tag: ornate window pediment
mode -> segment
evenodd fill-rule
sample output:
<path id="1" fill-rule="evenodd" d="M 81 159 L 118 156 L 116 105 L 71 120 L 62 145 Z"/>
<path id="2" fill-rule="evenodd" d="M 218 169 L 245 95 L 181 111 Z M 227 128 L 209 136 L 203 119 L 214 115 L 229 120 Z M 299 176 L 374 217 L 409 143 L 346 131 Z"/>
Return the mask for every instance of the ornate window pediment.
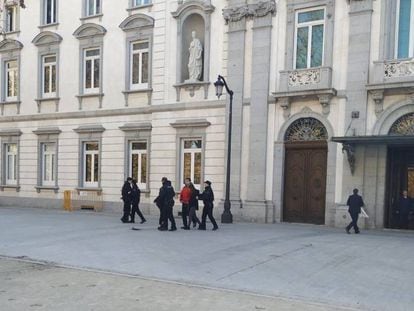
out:
<path id="1" fill-rule="evenodd" d="M 81 39 L 91 37 L 99 36 L 103 36 L 105 35 L 107 31 L 104 27 L 97 24 L 91 23 L 88 23 L 81 25 L 73 34 L 77 39 Z"/>
<path id="2" fill-rule="evenodd" d="M 285 141 L 289 142 L 300 141 L 309 141 L 328 140 L 328 134 L 326 129 L 322 123 L 318 120 L 314 118 L 302 118 L 295 121 L 291 124 L 286 132 L 285 137 Z"/>
<path id="3" fill-rule="evenodd" d="M 396 121 L 394 123 L 391 127 L 389 133 L 389 135 L 414 135 L 414 113 L 410 113 L 405 115 L 401 117 Z"/>
<path id="4" fill-rule="evenodd" d="M 142 14 L 138 13 L 130 16 L 125 19 L 119 26 L 121 29 L 125 31 L 132 30 L 139 28 L 148 27 L 154 27 L 154 19 L 151 17 L 144 14 Z"/>
<path id="5" fill-rule="evenodd" d="M 176 11 L 171 13 L 174 18 L 177 18 L 184 15 L 189 11 L 193 11 L 194 9 L 203 11 L 203 12 L 207 14 L 211 14 L 215 9 L 215 7 L 205 1 L 194 0 L 190 0 L 184 2 L 179 5 Z"/>
<path id="6" fill-rule="evenodd" d="M 20 42 L 16 40 L 9 39 L 5 39 L 0 42 L 0 53 L 3 53 L 13 51 L 20 50 L 23 48 L 23 44 Z"/>
<path id="7" fill-rule="evenodd" d="M 48 31 L 44 31 L 37 35 L 32 41 L 32 43 L 36 46 L 49 45 L 58 44 L 62 41 L 62 37 L 59 35 L 55 33 Z"/>

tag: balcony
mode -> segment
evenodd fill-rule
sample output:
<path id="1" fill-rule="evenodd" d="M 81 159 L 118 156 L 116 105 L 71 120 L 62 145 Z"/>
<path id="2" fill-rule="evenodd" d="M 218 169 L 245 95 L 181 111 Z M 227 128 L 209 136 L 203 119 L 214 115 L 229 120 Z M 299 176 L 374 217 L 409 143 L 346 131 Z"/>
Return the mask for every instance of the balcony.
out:
<path id="1" fill-rule="evenodd" d="M 414 58 L 409 59 L 374 61 L 373 71 L 368 84 L 367 85 L 367 89 L 371 95 L 376 105 L 375 110 L 378 116 L 383 110 L 383 105 L 384 93 L 391 94 L 412 94 L 414 91 Z"/>
<path id="2" fill-rule="evenodd" d="M 317 67 L 313 68 L 280 71 L 279 90 L 272 95 L 279 101 L 281 106 L 287 111 L 290 110 L 290 101 L 295 98 L 312 97 L 318 98 L 323 108 L 324 114 L 329 114 L 329 106 L 331 98 L 336 95 L 336 90 L 332 86 L 332 67 Z M 287 112 L 284 116 L 287 116 L 291 113 Z"/>

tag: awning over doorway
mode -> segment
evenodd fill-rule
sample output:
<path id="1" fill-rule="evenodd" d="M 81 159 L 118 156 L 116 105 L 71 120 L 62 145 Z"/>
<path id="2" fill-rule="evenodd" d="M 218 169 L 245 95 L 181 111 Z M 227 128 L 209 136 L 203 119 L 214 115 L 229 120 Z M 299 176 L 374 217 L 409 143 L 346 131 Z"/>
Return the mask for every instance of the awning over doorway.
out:
<path id="1" fill-rule="evenodd" d="M 330 139 L 334 142 L 345 144 L 351 144 L 355 145 L 362 144 L 366 145 L 367 144 L 380 144 L 385 145 L 408 144 L 414 144 L 414 136 L 410 135 L 372 135 L 370 136 L 353 136 L 333 137 Z"/>
<path id="2" fill-rule="evenodd" d="M 354 174 L 356 161 L 355 156 L 355 149 L 356 145 L 407 145 L 414 144 L 414 135 L 371 135 L 369 136 L 354 136 L 332 137 L 331 141 L 343 144 L 343 152 L 346 152 L 348 161 L 352 175 Z"/>

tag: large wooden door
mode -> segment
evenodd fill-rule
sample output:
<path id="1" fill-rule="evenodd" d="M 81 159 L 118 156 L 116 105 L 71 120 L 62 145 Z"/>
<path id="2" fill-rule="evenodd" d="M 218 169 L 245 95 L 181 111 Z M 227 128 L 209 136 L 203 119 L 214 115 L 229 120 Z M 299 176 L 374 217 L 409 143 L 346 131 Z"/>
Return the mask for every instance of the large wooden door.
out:
<path id="1" fill-rule="evenodd" d="M 304 142 L 286 143 L 285 162 L 284 208 L 283 211 L 283 220 L 289 222 L 293 222 L 319 224 L 325 224 L 325 207 L 326 185 L 327 157 L 327 147 L 326 142 Z"/>

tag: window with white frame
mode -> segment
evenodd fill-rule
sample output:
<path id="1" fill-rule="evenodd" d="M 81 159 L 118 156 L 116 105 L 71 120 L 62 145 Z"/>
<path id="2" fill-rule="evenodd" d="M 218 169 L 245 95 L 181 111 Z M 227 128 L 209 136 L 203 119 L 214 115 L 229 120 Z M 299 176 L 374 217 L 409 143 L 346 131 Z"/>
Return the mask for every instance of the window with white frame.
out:
<path id="1" fill-rule="evenodd" d="M 18 7 L 15 5 L 11 5 L 13 6 L 7 6 L 5 10 L 5 30 L 6 32 L 10 32 L 17 31 L 17 17 Z"/>
<path id="2" fill-rule="evenodd" d="M 47 97 L 56 97 L 57 74 L 56 68 L 57 64 L 57 59 L 56 55 L 47 55 L 42 57 L 42 95 L 44 98 Z"/>
<path id="3" fill-rule="evenodd" d="M 295 24 L 295 69 L 318 67 L 323 65 L 324 45 L 325 17 L 325 8 L 314 8 L 312 9 L 301 10 L 296 12 Z"/>
<path id="4" fill-rule="evenodd" d="M 84 50 L 84 93 L 98 93 L 100 84 L 100 48 L 95 48 L 93 49 L 88 49 Z"/>
<path id="5" fill-rule="evenodd" d="M 56 178 L 56 143 L 41 143 L 41 155 L 42 163 L 41 161 L 42 174 L 41 179 L 42 177 L 42 185 L 47 186 L 54 186 Z"/>
<path id="6" fill-rule="evenodd" d="M 199 137 L 194 139 L 182 139 L 181 166 L 181 182 L 183 185 L 185 178 L 190 178 L 195 186 L 200 187 L 201 183 L 202 173 L 202 141 Z"/>
<path id="7" fill-rule="evenodd" d="M 140 42 L 135 42 L 131 43 L 131 58 L 130 63 L 131 67 L 130 72 L 131 72 L 130 81 L 130 89 L 139 89 L 148 88 L 149 64 L 149 41 L 142 41 Z"/>
<path id="8" fill-rule="evenodd" d="M 132 0 L 133 2 L 133 6 L 139 6 L 146 5 L 151 3 L 151 0 Z"/>
<path id="9" fill-rule="evenodd" d="M 138 186 L 142 189 L 147 189 L 147 142 L 142 142 L 132 141 L 129 145 L 129 152 L 130 156 L 129 161 L 129 168 L 130 176 L 137 181 Z"/>
<path id="10" fill-rule="evenodd" d="M 99 142 L 85 142 L 83 145 L 83 187 L 98 187 L 99 183 Z"/>
<path id="11" fill-rule="evenodd" d="M 44 13 L 44 21 L 43 21 L 45 25 L 57 23 L 57 0 L 44 0 L 44 9 L 43 7 Z"/>
<path id="12" fill-rule="evenodd" d="M 14 143 L 4 144 L 5 148 L 5 162 L 6 184 L 9 185 L 16 185 L 17 183 L 17 152 L 18 152 L 16 143 Z"/>
<path id="13" fill-rule="evenodd" d="M 103 0 L 86 0 L 86 16 L 92 16 L 96 15 L 101 14 L 101 1 Z"/>
<path id="14" fill-rule="evenodd" d="M 414 0 L 397 0 L 397 14 L 396 41 L 395 48 L 396 46 L 395 54 L 398 59 L 414 57 Z"/>
<path id="15" fill-rule="evenodd" d="M 17 60 L 13 60 L 9 61 L 5 61 L 5 83 L 6 101 L 13 101 L 17 100 L 18 94 L 18 64 Z"/>

